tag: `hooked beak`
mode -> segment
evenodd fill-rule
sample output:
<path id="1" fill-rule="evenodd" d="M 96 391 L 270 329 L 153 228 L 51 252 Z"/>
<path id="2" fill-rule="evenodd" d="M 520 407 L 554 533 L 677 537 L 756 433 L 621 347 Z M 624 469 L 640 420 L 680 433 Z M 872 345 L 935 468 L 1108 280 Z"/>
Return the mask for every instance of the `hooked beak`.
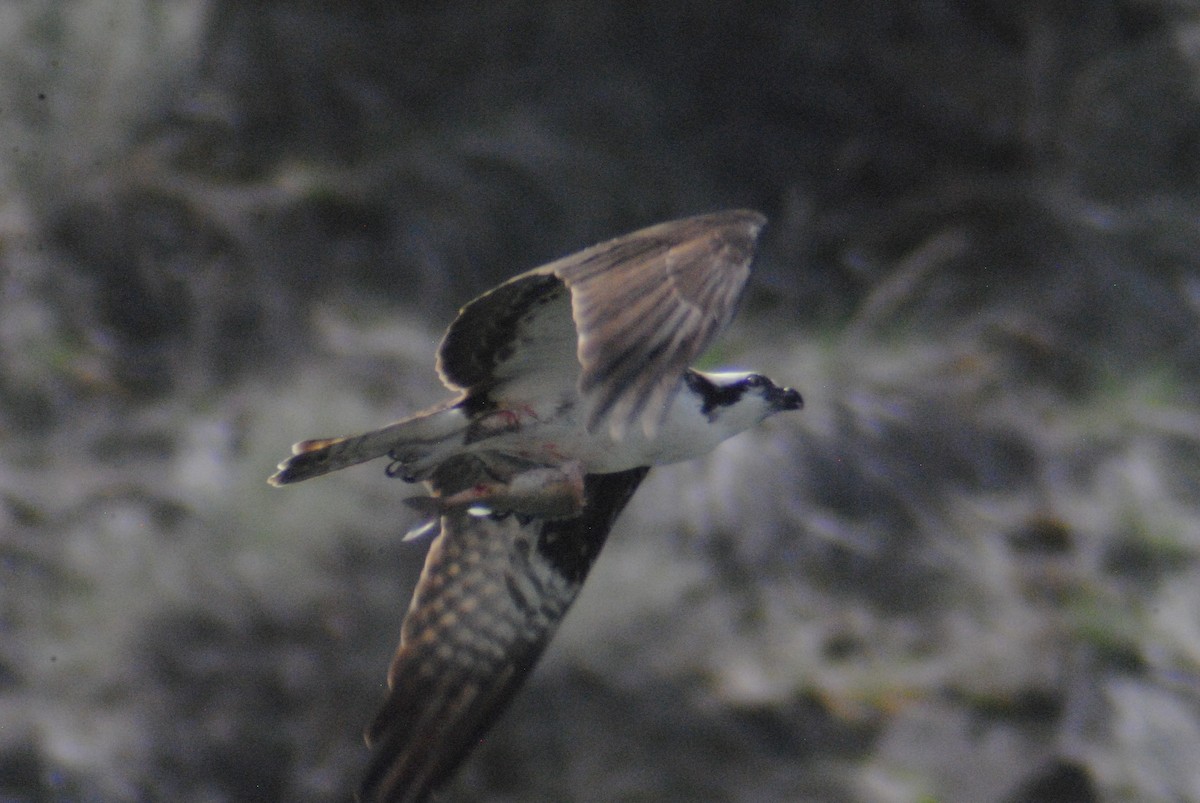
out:
<path id="1" fill-rule="evenodd" d="M 803 408 L 803 400 L 801 394 L 796 390 L 789 388 L 781 388 L 778 387 L 770 389 L 767 400 L 772 409 L 777 412 L 792 410 L 797 410 Z"/>

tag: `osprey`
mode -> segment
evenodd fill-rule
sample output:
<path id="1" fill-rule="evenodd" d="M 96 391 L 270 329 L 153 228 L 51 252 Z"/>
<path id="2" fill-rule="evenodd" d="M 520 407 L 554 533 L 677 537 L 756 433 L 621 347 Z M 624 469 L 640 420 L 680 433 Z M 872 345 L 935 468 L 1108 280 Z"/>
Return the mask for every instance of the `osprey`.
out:
<path id="1" fill-rule="evenodd" d="M 444 335 L 437 358 L 438 375 L 458 396 L 425 412 L 361 435 L 300 441 L 269 481 L 275 486 L 292 483 L 386 455 L 392 460 L 388 473 L 411 482 L 428 479 L 451 458 L 472 455 L 488 479 L 456 493 L 411 502 L 434 513 L 458 506 L 552 517 L 576 515 L 582 503 L 583 476 L 693 459 L 777 412 L 801 408 L 801 395 L 756 373 L 704 373 L 688 367 L 731 318 L 748 276 L 757 236 L 766 219 L 756 211 L 734 210 L 659 224 L 601 244 L 517 276 L 466 305 Z"/>
<path id="2" fill-rule="evenodd" d="M 362 792 L 364 799 L 417 801 L 447 777 L 518 687 L 573 599 L 613 522 L 650 467 L 694 458 L 778 412 L 802 408 L 801 394 L 753 372 L 705 373 L 688 367 L 730 321 L 745 285 L 764 216 L 750 210 L 732 210 L 659 224 L 597 245 L 517 276 L 466 305 L 449 328 L 438 350 L 436 371 L 455 397 L 416 415 L 360 435 L 300 441 L 268 482 L 282 486 L 386 455 L 389 475 L 427 484 L 431 495 L 405 500 L 441 524 L 402 628 L 401 644 L 389 674 L 390 696 L 366 738 L 376 749 Z"/>

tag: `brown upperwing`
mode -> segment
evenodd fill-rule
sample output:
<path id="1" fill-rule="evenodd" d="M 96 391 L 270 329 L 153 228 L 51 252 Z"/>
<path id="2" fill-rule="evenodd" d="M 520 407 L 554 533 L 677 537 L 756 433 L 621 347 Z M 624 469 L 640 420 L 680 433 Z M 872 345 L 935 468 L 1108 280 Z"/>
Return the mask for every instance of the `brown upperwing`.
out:
<path id="1" fill-rule="evenodd" d="M 648 435 L 654 433 L 678 388 L 684 371 L 731 320 L 748 277 L 757 238 L 766 218 L 751 210 L 730 210 L 655 225 L 592 247 L 520 275 L 466 305 L 449 328 L 438 352 L 438 373 L 449 387 L 472 393 L 485 392 L 532 371 L 553 369 L 556 375 L 579 370 L 578 390 L 591 401 L 587 424 L 593 432 L 605 419 L 617 436 L 639 421 Z M 571 318 L 565 318 L 568 299 Z"/>

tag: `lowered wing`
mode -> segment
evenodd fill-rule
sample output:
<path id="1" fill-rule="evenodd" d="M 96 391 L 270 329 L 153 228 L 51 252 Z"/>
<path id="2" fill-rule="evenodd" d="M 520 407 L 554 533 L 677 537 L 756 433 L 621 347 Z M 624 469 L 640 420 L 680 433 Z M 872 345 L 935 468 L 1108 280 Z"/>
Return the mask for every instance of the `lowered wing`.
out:
<path id="1" fill-rule="evenodd" d="M 381 711 L 365 733 L 373 752 L 360 791 L 362 801 L 421 802 L 452 773 L 489 728 L 524 681 L 579 590 L 612 525 L 649 469 L 640 468 L 618 473 L 585 477 L 586 507 L 578 517 L 556 521 L 478 516 L 459 510 L 443 517 L 401 631 L 401 642 L 388 676 L 389 692 Z"/>

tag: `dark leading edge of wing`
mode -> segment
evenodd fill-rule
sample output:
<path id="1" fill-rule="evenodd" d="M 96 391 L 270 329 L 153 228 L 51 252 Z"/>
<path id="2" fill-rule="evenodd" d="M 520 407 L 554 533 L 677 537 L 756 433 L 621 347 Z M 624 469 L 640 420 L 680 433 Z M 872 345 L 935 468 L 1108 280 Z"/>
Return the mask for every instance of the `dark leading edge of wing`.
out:
<path id="1" fill-rule="evenodd" d="M 592 397 L 588 425 L 594 431 L 606 418 L 618 435 L 637 422 L 652 434 L 680 384 L 682 374 L 731 320 L 746 282 L 757 238 L 766 218 L 751 210 L 733 210 L 659 224 L 606 242 L 520 275 L 467 305 L 448 330 L 439 352 L 438 371 L 449 386 L 472 393 L 489 391 L 499 379 L 510 378 L 531 367 L 560 363 L 564 370 L 579 371 L 579 392 Z M 574 348 L 578 366 L 561 350 Z"/>
<path id="2" fill-rule="evenodd" d="M 514 516 L 498 519 L 457 513 L 442 518 L 442 533 L 433 544 L 403 627 L 400 646 L 389 673 L 389 696 L 366 735 L 373 752 L 360 792 L 362 801 L 421 802 L 455 770 L 520 687 L 576 595 L 616 519 L 649 469 L 640 468 L 616 474 L 590 475 L 585 479 L 586 507 L 579 517 L 558 521 L 520 521 Z"/>

